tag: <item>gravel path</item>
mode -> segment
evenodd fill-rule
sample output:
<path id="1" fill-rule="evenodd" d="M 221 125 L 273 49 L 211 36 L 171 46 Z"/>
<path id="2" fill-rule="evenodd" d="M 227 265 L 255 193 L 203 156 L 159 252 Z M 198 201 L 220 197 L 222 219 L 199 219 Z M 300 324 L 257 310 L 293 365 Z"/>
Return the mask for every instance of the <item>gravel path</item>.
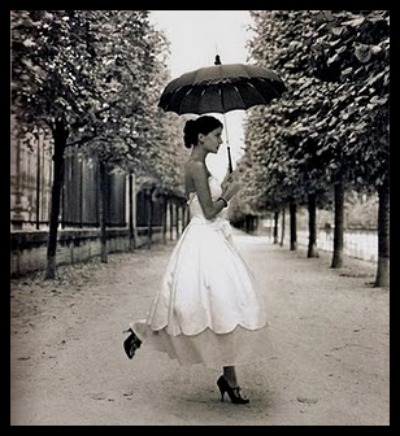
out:
<path id="1" fill-rule="evenodd" d="M 239 381 L 251 401 L 248 405 L 238 406 L 226 401 L 221 403 L 215 384 L 220 372 L 201 367 L 183 368 L 163 354 L 143 346 L 131 362 L 122 351 L 123 331 L 130 320 L 145 316 L 174 244 L 152 246 L 151 250 L 141 249 L 132 254 L 110 255 L 108 264 L 94 262 L 59 268 L 59 280 L 44 282 L 39 274 L 11 281 L 11 425 L 389 425 L 389 289 L 371 287 L 375 272 L 375 265 L 346 258 L 346 267 L 340 270 L 329 269 L 330 256 L 322 253 L 318 259 L 307 259 L 304 251 L 292 252 L 285 248 L 272 245 L 265 238 L 245 235 L 237 231 L 235 238 L 242 252 L 264 289 L 270 317 L 272 338 L 275 346 L 275 355 L 265 363 L 238 367 Z"/>

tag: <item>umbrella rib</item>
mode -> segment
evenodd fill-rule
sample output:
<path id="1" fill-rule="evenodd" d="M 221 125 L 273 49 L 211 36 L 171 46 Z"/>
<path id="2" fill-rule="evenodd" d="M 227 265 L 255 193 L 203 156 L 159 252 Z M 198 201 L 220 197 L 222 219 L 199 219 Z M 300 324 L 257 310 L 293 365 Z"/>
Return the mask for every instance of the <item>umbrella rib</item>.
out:
<path id="1" fill-rule="evenodd" d="M 271 94 L 271 96 L 269 99 L 268 104 L 274 98 L 278 96 L 279 98 L 279 94 L 274 87 L 271 86 L 268 82 L 264 81 L 263 82 L 268 88 Z M 262 93 L 257 89 L 257 86 L 252 83 L 249 83 L 249 87 L 250 85 L 256 93 L 261 97 L 261 99 L 265 101 L 266 99 Z"/>
<path id="2" fill-rule="evenodd" d="M 184 95 L 181 100 L 179 107 L 179 113 L 183 113 L 181 112 L 180 112 L 183 105 L 185 99 L 193 90 L 193 88 L 189 88 L 187 92 Z"/>
<path id="3" fill-rule="evenodd" d="M 250 83 L 249 82 L 249 86 L 252 87 L 255 92 L 260 96 L 262 100 L 265 100 L 264 96 L 260 93 L 254 84 Z"/>
<path id="4" fill-rule="evenodd" d="M 233 87 L 237 92 L 238 96 L 239 96 L 243 106 L 244 107 L 246 106 L 244 101 L 241 95 L 239 90 L 236 85 L 233 85 Z"/>
<path id="5" fill-rule="evenodd" d="M 275 97 L 279 97 L 280 95 L 280 93 L 272 86 L 271 85 L 268 81 L 265 80 L 263 81 L 266 86 L 275 94 Z"/>
<path id="6" fill-rule="evenodd" d="M 218 94 L 220 95 L 221 107 L 222 112 L 223 114 L 225 110 L 224 105 L 224 101 L 222 88 L 219 85 L 218 88 Z"/>

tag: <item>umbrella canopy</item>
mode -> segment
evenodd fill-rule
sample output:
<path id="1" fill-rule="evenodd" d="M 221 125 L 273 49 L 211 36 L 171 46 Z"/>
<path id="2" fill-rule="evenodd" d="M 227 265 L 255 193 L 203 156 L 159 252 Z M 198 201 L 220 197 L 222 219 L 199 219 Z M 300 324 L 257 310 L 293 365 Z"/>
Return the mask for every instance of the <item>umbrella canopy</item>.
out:
<path id="1" fill-rule="evenodd" d="M 217 55 L 215 65 L 198 69 L 184 74 L 170 82 L 164 90 L 159 101 L 158 105 L 166 111 L 173 111 L 179 115 L 185 113 L 202 114 L 211 112 L 224 113 L 234 110 L 245 110 L 256 105 L 265 105 L 278 98 L 286 91 L 286 87 L 280 77 L 274 71 L 254 65 L 236 64 L 221 64 Z"/>
<path id="2" fill-rule="evenodd" d="M 221 64 L 220 57 L 216 55 L 214 66 L 204 67 L 184 74 L 170 82 L 165 88 L 157 105 L 166 111 L 171 111 L 179 114 L 201 114 L 213 112 L 223 113 L 225 119 L 225 113 L 234 110 L 244 110 L 257 105 L 267 105 L 273 100 L 280 97 L 288 89 L 276 72 L 255 65 L 237 64 Z M 230 151 L 228 134 L 226 129 L 229 171 L 232 172 L 232 161 Z"/>

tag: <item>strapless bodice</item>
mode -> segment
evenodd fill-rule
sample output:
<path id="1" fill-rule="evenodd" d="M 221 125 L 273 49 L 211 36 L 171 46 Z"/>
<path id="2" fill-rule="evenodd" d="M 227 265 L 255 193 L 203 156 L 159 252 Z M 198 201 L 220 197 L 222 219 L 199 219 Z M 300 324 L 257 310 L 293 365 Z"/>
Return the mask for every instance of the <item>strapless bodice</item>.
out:
<path id="1" fill-rule="evenodd" d="M 197 193 L 193 192 L 189 194 L 189 197 L 187 203 L 189 207 L 191 217 L 201 218 L 205 220 L 205 219 L 199 199 Z M 208 179 L 210 189 L 211 197 L 214 202 L 217 198 L 221 196 L 222 192 L 221 186 L 218 180 L 214 176 L 210 176 Z M 226 209 L 224 209 L 218 214 L 218 218 L 226 218 Z M 211 219 L 206 221 L 212 221 Z"/>

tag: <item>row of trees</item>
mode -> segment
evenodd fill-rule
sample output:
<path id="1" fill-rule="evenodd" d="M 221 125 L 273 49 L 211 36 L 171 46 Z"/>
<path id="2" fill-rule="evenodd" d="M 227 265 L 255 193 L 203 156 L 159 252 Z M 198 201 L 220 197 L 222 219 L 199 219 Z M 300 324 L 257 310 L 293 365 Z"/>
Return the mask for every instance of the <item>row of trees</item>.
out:
<path id="1" fill-rule="evenodd" d="M 117 166 L 130 174 L 135 174 L 141 184 L 153 195 L 156 186 L 160 194 L 172 193 L 177 196 L 182 192 L 180 166 L 182 159 L 179 140 L 181 127 L 174 115 L 162 113 L 157 107 L 157 100 L 165 83 L 169 78 L 165 62 L 168 51 L 168 43 L 163 34 L 155 29 L 149 21 L 149 11 L 91 10 L 62 10 L 30 11 L 11 11 L 12 65 L 12 111 L 17 120 L 14 129 L 20 135 L 35 131 L 35 126 L 51 131 L 54 145 L 54 163 L 50 225 L 48 242 L 46 278 L 54 278 L 56 271 L 57 230 L 60 206 L 60 195 L 63 182 L 64 157 L 67 147 L 79 147 L 82 153 L 99 158 L 102 174 Z M 104 219 L 102 229 L 105 236 Z"/>
<path id="2" fill-rule="evenodd" d="M 309 257 L 316 256 L 316 208 L 329 201 L 334 190 L 335 228 L 333 267 L 342 266 L 343 238 L 343 203 L 346 190 L 377 191 L 379 196 L 379 258 L 376 285 L 383 286 L 388 276 L 389 248 L 389 123 L 389 11 L 251 11 L 254 22 L 254 37 L 249 43 L 251 58 L 261 65 L 274 69 L 281 74 L 289 89 L 284 97 L 272 105 L 251 110 L 246 133 L 247 150 L 240 167 L 247 185 L 238 205 L 245 212 L 279 211 L 289 205 L 291 220 L 291 247 L 295 249 L 296 207 L 307 205 L 309 212 Z M 163 35 L 149 24 L 149 11 L 11 11 L 12 49 L 12 109 L 17 118 L 18 133 L 23 134 L 37 126 L 50 130 L 54 143 L 54 175 L 46 277 L 54 278 L 60 192 L 63 181 L 64 154 L 67 147 L 80 147 L 82 152 L 99 158 L 103 173 L 116 166 L 138 177 L 151 196 L 157 190 L 162 194 L 180 191 L 182 178 L 179 169 L 183 156 L 177 143 L 181 127 L 174 115 L 162 113 L 157 108 L 157 100 L 168 78 L 164 59 L 168 52 L 168 44 Z"/>
<path id="3" fill-rule="evenodd" d="M 346 191 L 377 192 L 379 197 L 378 228 L 378 265 L 375 286 L 387 286 L 389 261 L 389 11 L 252 11 L 254 36 L 249 43 L 251 58 L 261 65 L 275 70 L 281 74 L 289 89 L 285 96 L 270 106 L 253 108 L 250 112 L 246 128 L 246 152 L 240 166 L 246 186 L 238 208 L 246 212 L 280 211 L 289 206 L 291 225 L 291 249 L 296 249 L 296 206 L 307 206 L 309 213 L 309 236 L 308 257 L 316 257 L 316 209 L 332 201 L 332 190 L 335 218 L 332 267 L 341 267 L 343 260 L 343 237 L 344 203 Z"/>

